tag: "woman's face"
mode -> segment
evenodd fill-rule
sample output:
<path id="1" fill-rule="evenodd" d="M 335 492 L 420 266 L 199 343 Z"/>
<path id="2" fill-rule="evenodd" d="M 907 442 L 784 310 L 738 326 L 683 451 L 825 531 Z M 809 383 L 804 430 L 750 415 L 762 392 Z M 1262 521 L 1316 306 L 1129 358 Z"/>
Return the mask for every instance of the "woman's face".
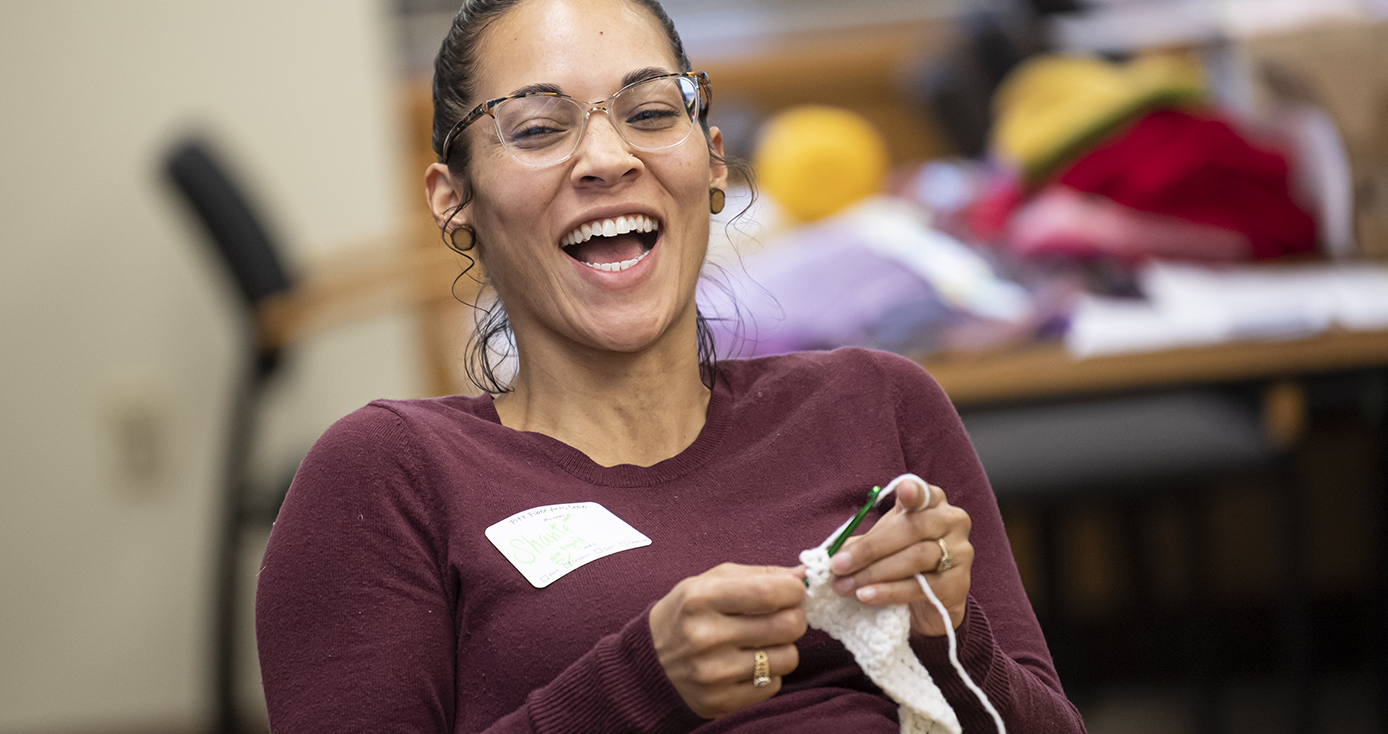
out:
<path id="1" fill-rule="evenodd" d="M 724 187 L 727 169 L 710 161 L 710 146 L 721 154 L 721 138 L 715 128 L 708 139 L 697 124 L 684 143 L 652 153 L 631 148 L 617 134 L 606 115 L 593 112 L 580 145 L 569 160 L 544 168 L 531 168 L 513 159 L 500 144 L 491 117 L 483 118 L 465 131 L 470 154 L 467 167 L 472 199 L 453 221 L 474 226 L 483 263 L 506 308 L 523 356 L 548 346 L 580 346 L 618 352 L 638 352 L 669 340 L 687 340 L 693 352 L 694 292 L 708 242 L 710 187 Z M 545 83 L 579 100 L 602 101 L 623 87 L 623 78 L 641 69 L 681 72 L 658 22 L 644 9 L 623 0 L 527 0 L 489 27 L 477 48 L 476 101 L 509 95 L 521 87 Z M 641 230 L 653 223 L 656 232 L 593 238 L 575 247 L 570 234 L 611 221 L 620 229 L 621 219 Z"/>

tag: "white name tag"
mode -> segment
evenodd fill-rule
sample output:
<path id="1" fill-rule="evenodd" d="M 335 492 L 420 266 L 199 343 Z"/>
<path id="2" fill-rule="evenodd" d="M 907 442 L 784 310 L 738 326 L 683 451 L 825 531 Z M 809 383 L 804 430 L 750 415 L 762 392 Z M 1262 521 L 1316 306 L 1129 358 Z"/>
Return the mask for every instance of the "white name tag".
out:
<path id="1" fill-rule="evenodd" d="M 587 563 L 624 550 L 651 545 L 651 540 L 595 501 L 536 507 L 516 514 L 487 528 L 484 534 L 535 588 L 543 588 L 570 572 Z"/>

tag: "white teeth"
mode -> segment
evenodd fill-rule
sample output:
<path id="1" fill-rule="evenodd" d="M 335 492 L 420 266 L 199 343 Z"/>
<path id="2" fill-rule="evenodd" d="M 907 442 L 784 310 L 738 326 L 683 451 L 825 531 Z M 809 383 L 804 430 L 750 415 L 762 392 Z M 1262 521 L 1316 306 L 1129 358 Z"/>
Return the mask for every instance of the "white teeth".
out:
<path id="1" fill-rule="evenodd" d="M 615 263 L 590 263 L 584 262 L 583 264 L 595 269 L 610 272 L 616 272 L 623 271 L 632 267 L 646 257 L 650 253 L 648 251 L 635 258 L 628 260 Z"/>
<path id="2" fill-rule="evenodd" d="M 609 237 L 632 232 L 653 232 L 658 230 L 659 226 L 657 221 L 647 216 L 634 214 L 621 216 L 614 219 L 599 220 L 583 224 L 561 239 L 562 247 L 584 243 L 594 236 L 605 236 Z"/>

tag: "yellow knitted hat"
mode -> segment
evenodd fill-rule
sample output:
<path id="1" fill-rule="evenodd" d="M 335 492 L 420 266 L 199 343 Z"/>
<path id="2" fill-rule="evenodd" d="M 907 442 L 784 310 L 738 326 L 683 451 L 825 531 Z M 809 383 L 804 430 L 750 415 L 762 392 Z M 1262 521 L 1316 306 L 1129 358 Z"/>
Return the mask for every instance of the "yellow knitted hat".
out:
<path id="1" fill-rule="evenodd" d="M 1029 183 L 1040 180 L 1118 126 L 1152 108 L 1197 100 L 1205 94 L 1204 74 L 1198 62 L 1187 55 L 1147 55 L 1123 64 L 1076 56 L 1041 56 L 1026 61 L 1009 74 L 996 91 L 993 102 L 995 120 L 991 138 L 992 150 L 1000 157 L 1018 168 Z"/>
<path id="2" fill-rule="evenodd" d="M 880 132 L 862 115 L 845 109 L 822 106 L 802 106 L 787 110 L 775 116 L 763 126 L 754 159 L 760 185 L 791 215 L 800 221 L 813 221 L 833 214 L 881 189 L 888 173 L 890 161 L 887 145 Z"/>

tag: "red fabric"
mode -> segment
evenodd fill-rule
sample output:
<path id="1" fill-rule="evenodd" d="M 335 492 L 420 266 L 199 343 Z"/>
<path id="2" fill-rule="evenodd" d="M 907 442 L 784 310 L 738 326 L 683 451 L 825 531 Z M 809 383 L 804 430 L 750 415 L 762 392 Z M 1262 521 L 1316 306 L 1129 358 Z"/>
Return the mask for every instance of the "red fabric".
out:
<path id="1" fill-rule="evenodd" d="M 1112 257 L 1122 262 L 1135 263 L 1151 258 L 1161 258 L 1213 262 L 1247 261 L 1251 254 L 1249 240 L 1243 233 L 1223 227 L 1215 227 L 1172 216 L 1142 212 L 1120 205 L 1105 197 L 1077 192 L 1059 184 L 1052 184 L 1015 212 L 1010 219 L 1006 247 L 1022 257 L 1065 256 L 1076 258 Z"/>
<path id="2" fill-rule="evenodd" d="M 1060 176 L 1059 182 L 1073 189 L 1099 194 L 1137 210 L 1179 217 L 1194 222 L 1237 231 L 1248 237 L 1254 258 L 1271 258 L 1315 251 L 1316 241 L 1313 219 L 1291 199 L 1288 182 L 1288 163 L 1282 155 L 1253 147 L 1225 122 L 1170 108 L 1151 112 L 1120 133 L 1094 147 Z"/>

